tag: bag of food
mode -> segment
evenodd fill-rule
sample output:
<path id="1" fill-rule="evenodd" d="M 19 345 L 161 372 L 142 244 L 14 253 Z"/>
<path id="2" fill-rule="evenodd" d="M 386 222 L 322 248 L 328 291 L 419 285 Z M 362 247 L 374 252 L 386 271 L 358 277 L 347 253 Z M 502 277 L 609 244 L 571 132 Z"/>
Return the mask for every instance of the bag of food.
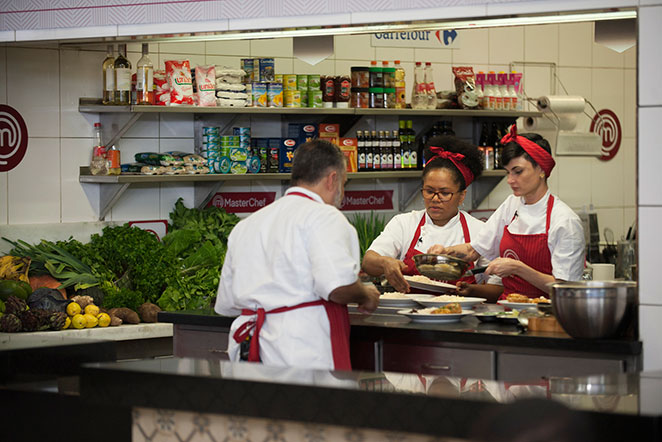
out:
<path id="1" fill-rule="evenodd" d="M 165 61 L 166 73 L 170 90 L 170 106 L 183 105 L 193 105 L 193 91 L 191 75 L 190 64 L 188 60 L 170 60 Z"/>
<path id="2" fill-rule="evenodd" d="M 216 85 L 215 68 L 212 64 L 212 66 L 197 66 L 195 69 L 195 79 L 197 88 L 198 106 L 216 106 L 215 87 Z"/>
<path id="3" fill-rule="evenodd" d="M 478 95 L 476 91 L 475 78 L 472 67 L 462 66 L 458 67 L 451 67 L 455 77 L 455 81 L 454 81 L 457 94 L 458 103 L 461 108 L 470 109 L 476 109 L 479 105 Z"/>
<path id="4" fill-rule="evenodd" d="M 159 166 L 182 165 L 183 161 L 179 159 L 172 155 L 166 153 L 146 152 L 139 152 L 134 155 L 135 162 L 142 163 L 149 165 Z"/>
<path id="5" fill-rule="evenodd" d="M 205 165 L 205 159 L 201 156 L 193 153 L 189 153 L 180 151 L 170 151 L 165 153 L 174 157 L 182 161 L 183 165 Z"/>
<path id="6" fill-rule="evenodd" d="M 166 76 L 165 71 L 161 70 L 156 70 L 153 75 L 154 87 L 155 104 L 160 105 L 170 105 L 170 90 Z"/>

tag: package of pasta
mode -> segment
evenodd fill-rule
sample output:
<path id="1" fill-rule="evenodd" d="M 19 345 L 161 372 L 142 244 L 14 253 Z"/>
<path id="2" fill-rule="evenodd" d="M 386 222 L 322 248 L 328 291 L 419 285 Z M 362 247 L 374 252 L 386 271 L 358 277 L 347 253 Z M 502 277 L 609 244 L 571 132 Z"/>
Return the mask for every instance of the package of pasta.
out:
<path id="1" fill-rule="evenodd" d="M 186 170 L 185 167 L 181 166 L 165 166 L 164 169 L 164 174 L 167 175 L 181 175 L 186 174 Z"/>
<path id="2" fill-rule="evenodd" d="M 216 85 L 215 66 L 199 66 L 195 67 L 195 80 L 197 87 L 197 104 L 200 106 L 216 106 L 215 91 Z"/>
<path id="3" fill-rule="evenodd" d="M 165 60 L 166 74 L 170 91 L 170 106 L 187 105 L 194 105 L 192 82 L 190 64 L 188 60 Z"/>
<path id="4" fill-rule="evenodd" d="M 159 166 L 182 165 L 183 161 L 174 156 L 167 153 L 145 152 L 135 153 L 134 158 L 136 162 L 143 163 L 150 165 Z"/>
<path id="5" fill-rule="evenodd" d="M 207 166 L 201 165 L 186 164 L 184 167 L 187 174 L 206 174 L 210 173 L 210 169 Z"/>
<path id="6" fill-rule="evenodd" d="M 124 163 L 126 164 L 121 164 L 121 172 L 124 173 L 141 173 L 142 166 L 143 167 L 147 165 L 143 163 Z"/>
<path id="7" fill-rule="evenodd" d="M 193 153 L 189 153 L 180 151 L 170 151 L 166 153 L 180 160 L 183 165 L 203 165 L 206 163 L 205 159 L 201 156 Z"/>

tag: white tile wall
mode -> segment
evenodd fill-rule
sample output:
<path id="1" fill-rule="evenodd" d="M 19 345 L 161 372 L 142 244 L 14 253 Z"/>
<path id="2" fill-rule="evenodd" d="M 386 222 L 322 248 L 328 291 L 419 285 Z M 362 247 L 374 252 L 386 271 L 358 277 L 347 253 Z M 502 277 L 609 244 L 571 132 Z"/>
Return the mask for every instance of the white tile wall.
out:
<path id="1" fill-rule="evenodd" d="M 591 101 L 597 110 L 605 109 L 609 109 L 615 112 L 621 121 L 622 121 L 624 105 L 624 91 L 622 86 L 618 88 L 618 85 L 622 85 L 624 77 L 623 69 L 616 69 L 594 68 L 592 71 L 592 97 Z"/>
<path id="2" fill-rule="evenodd" d="M 278 39 L 263 39 L 250 41 L 250 55 L 253 57 L 293 57 L 293 42 L 292 38 L 280 38 Z"/>
<path id="3" fill-rule="evenodd" d="M 18 166 L 7 173 L 8 181 L 8 224 L 14 224 L 56 223 L 61 221 L 61 211 L 60 138 L 38 138 L 30 137 L 28 144 L 26 155 Z"/>
<path id="4" fill-rule="evenodd" d="M 334 51 L 336 59 L 341 60 L 358 60 L 364 63 L 368 63 L 375 58 L 375 49 L 370 46 L 370 42 L 371 38 L 369 34 L 363 34 L 365 35 L 347 36 L 343 35 L 334 37 Z"/>
<path id="5" fill-rule="evenodd" d="M 176 202 L 180 197 L 184 198 L 184 202 L 187 207 L 193 207 L 194 195 L 194 187 L 192 183 L 186 184 L 164 183 L 160 185 L 159 194 L 159 212 L 158 219 L 164 219 L 169 221 L 169 214 L 173 209 Z M 144 219 L 148 219 L 146 216 Z"/>
<path id="6" fill-rule="evenodd" d="M 194 138 L 193 114 L 161 114 L 159 123 L 159 133 L 161 138 Z"/>
<path id="7" fill-rule="evenodd" d="M 662 164 L 662 149 L 660 149 L 659 130 L 660 123 L 662 120 L 662 107 L 655 107 L 651 108 L 639 108 L 638 112 L 639 124 L 638 162 L 639 198 L 639 205 L 662 205 L 662 194 L 659 190 L 659 183 L 660 171 L 659 164 Z"/>
<path id="8" fill-rule="evenodd" d="M 623 187 L 623 207 L 636 207 L 637 203 L 636 195 L 637 197 L 637 161 L 636 138 L 623 138 L 622 141 L 621 146 L 617 155 L 622 157 Z"/>
<path id="9" fill-rule="evenodd" d="M 577 209 L 584 207 L 588 207 L 592 203 L 590 193 L 581 192 L 577 189 L 591 189 L 592 177 L 592 169 L 591 165 L 597 160 L 593 158 L 556 157 L 557 166 L 552 176 L 557 176 L 558 182 L 558 196 L 567 204 L 572 208 Z"/>
<path id="10" fill-rule="evenodd" d="M 623 178 L 623 155 L 617 155 L 609 161 L 603 161 L 597 159 L 590 159 L 592 191 L 592 196 L 591 200 L 594 205 L 598 207 L 613 207 L 622 206 L 623 202 Z"/>
<path id="11" fill-rule="evenodd" d="M 60 137 L 59 115 L 60 101 L 60 91 L 59 54 L 57 50 L 11 47 L 7 51 L 7 84 L 12 86 L 7 88 L 7 103 L 21 113 L 27 125 L 30 137 Z"/>
<path id="12" fill-rule="evenodd" d="M 623 102 L 624 110 L 621 120 L 623 135 L 625 137 L 636 137 L 636 133 L 637 87 L 636 80 L 637 74 L 635 69 L 625 69 L 623 72 L 623 79 L 624 83 L 623 88 Z"/>
<path id="13" fill-rule="evenodd" d="M 8 224 L 8 180 L 9 176 L 8 173 L 0 173 L 0 225 L 4 225 Z"/>
<path id="14" fill-rule="evenodd" d="M 559 25 L 559 66 L 592 67 L 593 23 L 572 23 Z"/>
<path id="15" fill-rule="evenodd" d="M 208 55 L 217 55 L 247 57 L 250 52 L 250 42 L 247 40 L 234 40 L 230 41 L 210 41 L 205 43 L 205 53 Z"/>
<path id="16" fill-rule="evenodd" d="M 621 68 L 625 67 L 625 53 L 619 53 L 600 44 L 594 42 L 592 46 L 592 62 L 594 67 L 617 68 Z"/>
<path id="17" fill-rule="evenodd" d="M 639 8 L 639 21 L 638 25 L 639 35 L 639 45 L 638 49 L 639 59 L 639 84 L 646 86 L 639 89 L 639 106 L 652 105 L 662 105 L 662 82 L 659 81 L 659 73 L 662 72 L 662 51 L 660 51 L 659 36 L 659 28 L 662 21 L 662 6 L 652 6 Z"/>
<path id="18" fill-rule="evenodd" d="M 70 222 L 91 221 L 97 221 L 98 215 L 94 211 L 89 202 L 78 179 L 80 166 L 89 164 L 91 157 L 93 140 L 90 138 L 61 138 L 61 162 L 60 166 L 61 182 L 61 201 L 62 211 L 61 222 L 66 223 Z M 125 158 L 124 162 L 128 162 Z"/>
<path id="19" fill-rule="evenodd" d="M 282 72 L 285 73 L 318 74 L 324 74 L 329 75 L 335 72 L 335 62 L 332 58 L 328 58 L 319 62 L 318 64 L 312 65 L 296 58 L 294 58 L 292 64 L 292 70 L 288 72 Z M 347 76 L 350 72 L 345 71 Z"/>
<path id="20" fill-rule="evenodd" d="M 639 310 L 640 336 L 643 336 L 643 349 L 644 371 L 649 371 L 662 369 L 662 352 L 660 352 L 660 336 L 662 336 L 662 321 L 659 320 L 662 316 L 662 306 L 640 305 Z M 659 290 L 657 295 L 660 296 Z"/>
<path id="21" fill-rule="evenodd" d="M 490 64 L 507 64 L 513 61 L 520 61 L 524 60 L 524 27 L 515 26 L 517 27 L 493 28 L 488 29 L 489 58 L 488 60 Z"/>
<path id="22" fill-rule="evenodd" d="M 476 29 L 472 30 L 463 31 L 458 38 L 462 38 L 459 41 L 460 49 L 453 49 L 453 65 L 470 65 L 484 62 L 489 59 L 489 31 L 486 29 Z"/>
<path id="23" fill-rule="evenodd" d="M 659 283 L 659 268 L 657 261 L 659 255 L 659 251 L 662 247 L 662 236 L 659 232 L 659 221 L 662 214 L 662 207 L 643 207 L 639 207 L 638 229 L 637 234 L 639 250 L 638 264 L 639 266 L 640 284 L 639 295 L 641 304 L 662 305 L 662 289 Z"/>
<path id="24" fill-rule="evenodd" d="M 552 25 L 527 26 L 524 30 L 524 53 L 525 61 L 530 62 L 547 62 L 558 63 L 558 56 L 559 50 L 558 39 L 559 25 Z"/>
<path id="25" fill-rule="evenodd" d="M 0 49 L 0 103 L 7 103 L 7 63 L 6 59 L 7 55 L 7 50 L 3 45 Z"/>

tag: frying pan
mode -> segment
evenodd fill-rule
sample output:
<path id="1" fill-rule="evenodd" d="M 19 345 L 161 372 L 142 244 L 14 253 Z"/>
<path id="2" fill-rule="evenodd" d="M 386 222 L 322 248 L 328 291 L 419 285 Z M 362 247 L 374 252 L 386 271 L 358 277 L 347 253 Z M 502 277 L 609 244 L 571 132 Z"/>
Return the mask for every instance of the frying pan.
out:
<path id="1" fill-rule="evenodd" d="M 439 254 L 420 254 L 413 256 L 414 263 L 418 271 L 423 275 L 429 278 L 439 280 L 457 280 L 466 276 L 471 276 L 485 271 L 486 267 L 476 268 L 466 271 L 471 263 L 461 259 L 447 255 Z"/>

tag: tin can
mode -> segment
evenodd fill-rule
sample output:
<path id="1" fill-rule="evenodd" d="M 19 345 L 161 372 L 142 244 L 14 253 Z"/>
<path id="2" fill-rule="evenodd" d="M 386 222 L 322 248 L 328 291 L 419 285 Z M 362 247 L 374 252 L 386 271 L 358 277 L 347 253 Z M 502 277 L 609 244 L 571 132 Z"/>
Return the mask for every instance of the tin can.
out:
<path id="1" fill-rule="evenodd" d="M 322 91 L 320 90 L 309 90 L 308 93 L 308 107 L 315 108 L 322 108 L 323 106 Z"/>
<path id="2" fill-rule="evenodd" d="M 284 91 L 288 91 L 297 90 L 297 75 L 295 74 L 284 74 L 283 77 L 283 86 L 282 86 Z"/>
<path id="3" fill-rule="evenodd" d="M 203 135 L 220 135 L 220 127 L 212 127 L 204 126 L 203 125 L 202 130 Z"/>
<path id="4" fill-rule="evenodd" d="M 307 91 L 300 91 L 301 103 L 301 107 L 309 107 L 308 100 L 308 95 Z"/>
<path id="5" fill-rule="evenodd" d="M 251 83 L 248 83 L 244 86 L 246 87 L 245 92 L 247 94 L 246 105 L 248 107 L 252 107 L 254 106 L 253 102 L 252 85 Z"/>
<path id="6" fill-rule="evenodd" d="M 233 174 L 246 174 L 248 170 L 247 166 L 245 161 L 232 161 L 230 167 L 230 173 Z"/>
<path id="7" fill-rule="evenodd" d="M 298 75 L 296 76 L 297 80 L 296 81 L 297 85 L 296 89 L 302 92 L 302 94 L 308 91 L 309 86 L 308 85 L 308 75 Z"/>
<path id="8" fill-rule="evenodd" d="M 283 84 L 283 74 L 275 74 L 274 77 L 274 82 Z"/>
<path id="9" fill-rule="evenodd" d="M 321 76 L 318 74 L 312 74 L 307 76 L 308 78 L 308 90 L 310 91 L 317 90 L 321 90 Z"/>
<path id="10" fill-rule="evenodd" d="M 279 83 L 273 82 L 268 84 L 267 90 L 268 100 L 268 107 L 283 107 L 283 84 Z"/>
<path id="11" fill-rule="evenodd" d="M 274 58 L 259 58 L 259 78 L 260 82 L 273 82 L 275 74 L 275 67 Z"/>
<path id="12" fill-rule="evenodd" d="M 217 173 L 221 173 L 225 174 L 229 173 L 231 168 L 232 162 L 229 157 L 221 157 L 215 164 L 215 170 Z"/>
<path id="13" fill-rule="evenodd" d="M 297 89 L 293 91 L 284 91 L 284 97 L 285 107 L 294 108 L 301 107 L 301 93 Z"/>

